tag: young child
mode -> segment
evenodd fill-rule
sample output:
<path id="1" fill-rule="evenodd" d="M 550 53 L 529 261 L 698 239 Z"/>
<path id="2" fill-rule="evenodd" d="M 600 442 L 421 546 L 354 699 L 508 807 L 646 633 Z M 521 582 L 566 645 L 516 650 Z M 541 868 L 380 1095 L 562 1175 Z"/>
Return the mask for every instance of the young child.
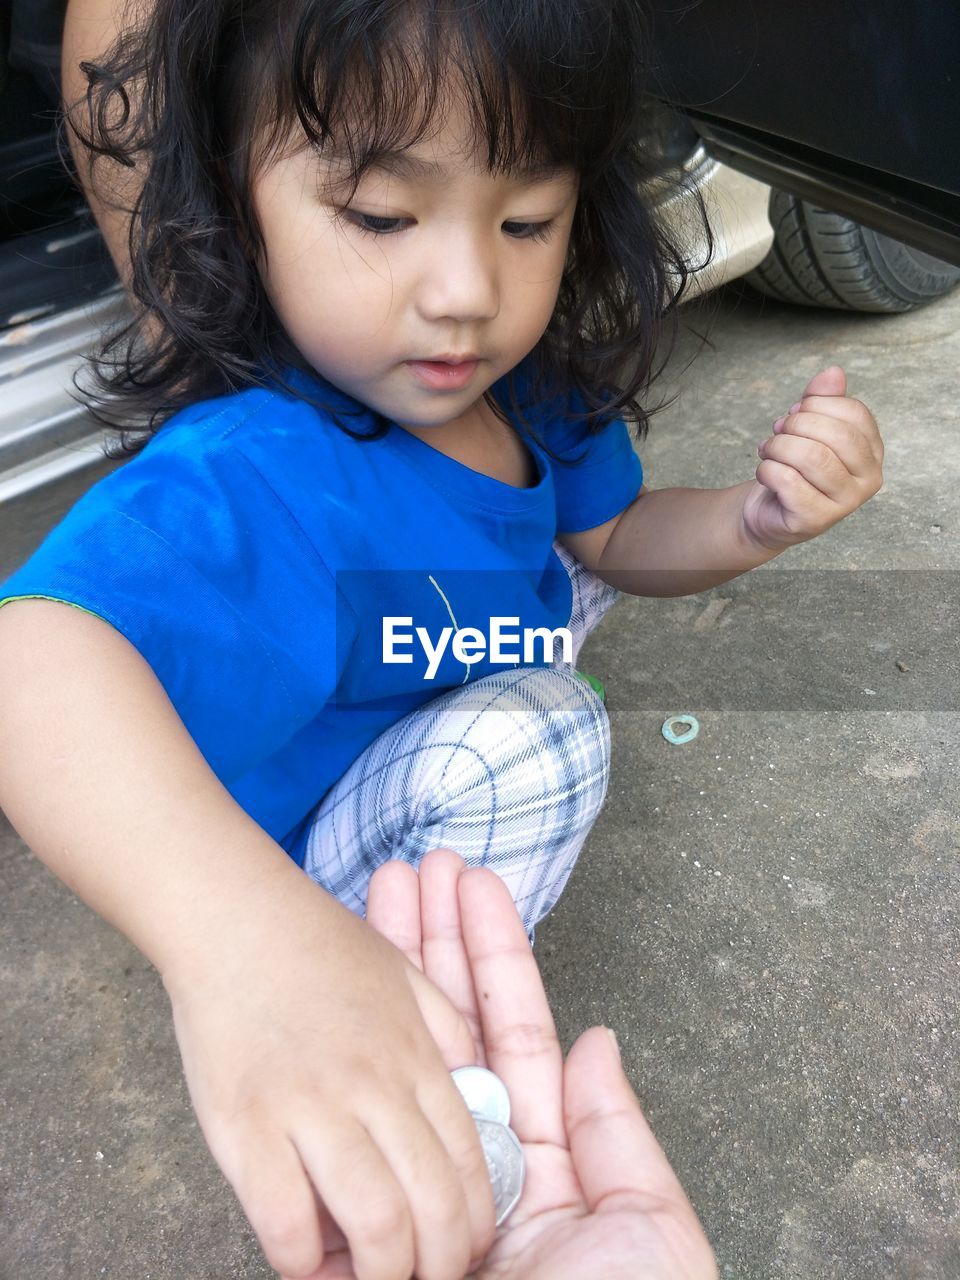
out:
<path id="1" fill-rule="evenodd" d="M 755 477 L 727 490 L 646 490 L 624 418 L 648 425 L 639 398 L 650 385 L 662 315 L 674 316 L 688 267 L 643 200 L 643 25 L 632 0 L 396 4 L 377 0 L 162 0 L 89 74 L 91 147 L 127 164 L 149 160 L 131 224 L 131 286 L 142 307 L 114 373 L 99 375 L 115 423 L 150 414 L 148 438 L 123 443 L 132 460 L 93 487 L 1 589 L 0 642 L 0 804 L 34 852 L 157 965 L 169 994 L 188 1087 L 205 1137 L 275 1266 L 289 1277 L 314 1273 L 324 1252 L 318 1203 L 344 1233 L 357 1277 L 456 1277 L 486 1252 L 494 1233 L 489 1183 L 474 1129 L 448 1071 L 473 1059 L 474 1043 L 452 1004 L 363 919 L 369 882 L 378 865 L 444 846 L 503 877 L 529 932 L 556 902 L 607 793 L 610 732 L 602 700 L 573 670 L 581 643 L 621 592 L 680 595 L 714 586 L 829 528 L 880 488 L 882 447 L 874 420 L 833 367 L 818 375 L 764 445 Z M 557 656 L 541 644 L 560 627 L 573 642 Z"/>

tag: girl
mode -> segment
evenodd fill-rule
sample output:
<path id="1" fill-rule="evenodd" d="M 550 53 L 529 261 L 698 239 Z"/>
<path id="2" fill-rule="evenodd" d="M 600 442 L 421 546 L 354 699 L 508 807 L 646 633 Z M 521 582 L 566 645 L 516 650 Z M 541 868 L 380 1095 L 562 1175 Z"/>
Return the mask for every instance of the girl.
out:
<path id="1" fill-rule="evenodd" d="M 718 584 L 836 523 L 879 488 L 882 447 L 870 412 L 844 394 L 842 370 L 821 373 L 769 442 L 755 478 L 726 491 L 647 490 L 623 418 L 635 418 L 641 439 L 662 315 L 672 318 L 689 269 L 645 205 L 641 63 L 646 36 L 633 0 L 437 3 L 427 0 L 162 0 L 96 64 L 84 64 L 89 90 L 84 146 L 145 174 L 130 217 L 130 283 L 142 310 L 104 349 L 97 379 L 129 461 L 86 494 L 23 567 L 0 587 L 0 629 L 2 804 L 23 838 L 70 886 L 141 948 L 164 976 L 193 1103 L 206 1139 L 276 1267 L 290 1277 L 314 1273 L 333 1218 L 359 1278 L 459 1277 L 493 1240 L 491 1192 L 474 1128 L 447 1072 L 475 1058 L 475 1042 L 451 1003 L 363 920 L 371 875 L 394 856 L 414 864 L 439 845 L 498 872 L 530 932 L 557 900 L 606 794 L 610 739 L 603 701 L 574 671 L 579 646 L 619 593 L 682 594 Z M 146 415 L 146 432 L 128 440 L 125 425 Z M 624 1244 L 624 1274 L 637 1274 L 637 1254 Z"/>

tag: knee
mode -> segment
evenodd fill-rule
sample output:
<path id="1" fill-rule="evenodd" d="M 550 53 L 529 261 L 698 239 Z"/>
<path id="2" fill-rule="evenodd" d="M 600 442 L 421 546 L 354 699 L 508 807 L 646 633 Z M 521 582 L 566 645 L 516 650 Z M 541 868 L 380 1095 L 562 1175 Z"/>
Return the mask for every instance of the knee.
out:
<path id="1" fill-rule="evenodd" d="M 523 668 L 514 673 L 519 678 L 505 693 L 504 705 L 530 723 L 539 727 L 545 737 L 571 742 L 581 738 L 593 746 L 602 744 L 605 756 L 609 758 L 609 721 L 604 703 L 588 683 L 566 668 L 546 667 L 542 668 Z"/>
<path id="2" fill-rule="evenodd" d="M 475 684 L 468 696 L 466 688 L 450 696 L 449 711 L 454 721 L 444 725 L 443 735 L 451 750 L 443 754 L 442 778 L 430 778 L 441 794 L 471 779 L 470 792 L 504 778 L 512 788 L 554 796 L 560 791 L 575 790 L 591 809 L 605 796 L 610 766 L 610 725 L 604 703 L 588 684 L 568 671 L 549 667 L 514 669 L 484 677 Z M 433 758 L 434 771 L 442 760 Z"/>
<path id="3" fill-rule="evenodd" d="M 530 670 L 523 683 L 523 692 L 529 709 L 530 723 L 538 728 L 542 754 L 551 764 L 546 770 L 547 786 L 556 786 L 556 779 L 566 779 L 569 786 L 582 792 L 582 803 L 576 806 L 577 812 L 591 825 L 605 796 L 609 780 L 611 752 L 609 720 L 604 703 L 590 685 L 568 670 L 545 668 Z"/>

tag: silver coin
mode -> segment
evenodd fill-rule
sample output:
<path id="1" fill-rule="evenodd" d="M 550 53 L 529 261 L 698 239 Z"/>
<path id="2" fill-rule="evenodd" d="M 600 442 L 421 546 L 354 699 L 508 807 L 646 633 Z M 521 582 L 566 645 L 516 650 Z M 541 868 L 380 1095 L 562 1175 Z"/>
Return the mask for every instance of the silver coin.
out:
<path id="1" fill-rule="evenodd" d="M 502 1224 L 519 1202 L 523 1188 L 525 1172 L 525 1163 L 522 1148 L 514 1132 L 508 1127 L 496 1121 L 492 1121 L 475 1114 L 474 1119 L 478 1129 L 494 1196 L 497 1227 Z"/>
<path id="2" fill-rule="evenodd" d="M 492 1121 L 496 1121 L 508 1126 L 511 1114 L 509 1097 L 506 1087 L 497 1075 L 485 1068 L 477 1066 L 467 1066 L 451 1072 L 452 1077 L 471 1113 Z"/>

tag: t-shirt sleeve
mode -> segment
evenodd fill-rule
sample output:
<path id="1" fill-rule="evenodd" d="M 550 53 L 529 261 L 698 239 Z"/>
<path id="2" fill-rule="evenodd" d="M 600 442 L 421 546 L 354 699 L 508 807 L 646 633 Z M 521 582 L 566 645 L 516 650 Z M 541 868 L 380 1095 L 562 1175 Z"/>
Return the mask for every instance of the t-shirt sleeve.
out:
<path id="1" fill-rule="evenodd" d="M 643 483 L 641 460 L 635 450 L 624 419 L 613 419 L 601 431 L 590 434 L 583 422 L 565 422 L 561 419 L 553 422 L 544 432 L 545 442 L 563 461 L 550 460 L 555 488 L 558 533 L 579 532 L 598 526 L 622 512 L 636 497 Z"/>
<path id="2" fill-rule="evenodd" d="M 349 610 L 339 598 L 334 579 L 285 508 L 249 461 L 223 448 L 188 459 L 159 446 L 159 437 L 134 459 L 90 489 L 12 576 L 0 584 L 0 606 L 12 599 L 31 596 L 61 600 L 99 616 L 123 634 L 150 665 L 210 767 L 225 785 L 274 753 L 332 697 L 352 639 Z"/>

